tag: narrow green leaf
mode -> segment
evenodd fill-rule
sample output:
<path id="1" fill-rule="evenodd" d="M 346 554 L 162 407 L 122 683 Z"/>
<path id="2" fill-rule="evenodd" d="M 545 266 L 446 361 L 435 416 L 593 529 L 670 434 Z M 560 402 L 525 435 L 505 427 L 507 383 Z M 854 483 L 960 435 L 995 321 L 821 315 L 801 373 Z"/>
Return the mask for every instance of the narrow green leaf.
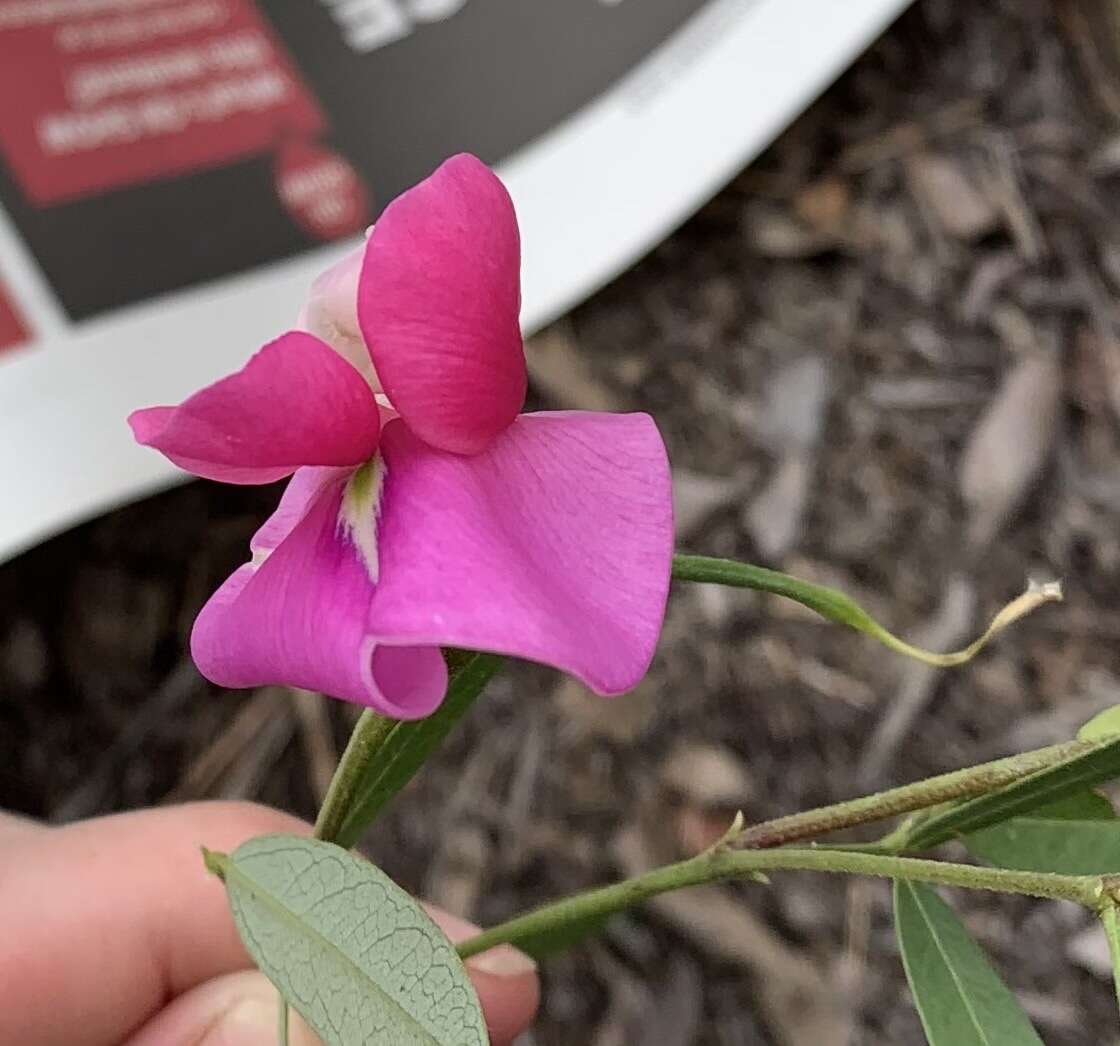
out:
<path id="1" fill-rule="evenodd" d="M 1021 816 L 969 835 L 964 841 L 970 852 L 982 860 L 997 867 L 1075 875 L 1120 873 L 1120 822 L 1108 800 L 1096 793 L 1086 790 Z"/>
<path id="2" fill-rule="evenodd" d="M 452 673 L 445 699 L 437 711 L 425 719 L 397 723 L 367 766 L 355 791 L 353 800 L 333 841 L 346 848 L 353 847 L 381 810 L 412 778 L 428 757 L 442 742 L 470 707 L 496 673 L 505 659 L 498 655 L 459 651 L 447 652 Z"/>
<path id="3" fill-rule="evenodd" d="M 1099 713 L 1082 726 L 1078 731 L 1077 738 L 1083 740 L 1096 740 L 1112 736 L 1120 735 L 1120 705 L 1115 705 Z"/>
<path id="4" fill-rule="evenodd" d="M 298 1010 L 328 1046 L 391 1043 L 395 1046 L 485 1046 L 489 1042 L 478 998 L 453 947 L 417 903 L 374 865 L 331 843 L 293 836 L 271 835 L 249 840 L 230 855 L 203 851 L 207 867 L 224 880 L 237 929 L 249 953 L 287 1001 Z"/>
<path id="5" fill-rule="evenodd" d="M 1043 817 L 1062 822 L 1080 822 L 1084 821 L 1109 822 L 1117 820 L 1117 815 L 1110 801 L 1100 793 L 1087 788 L 1070 794 L 1035 810 L 1028 816 L 1035 817 Z"/>
<path id="6" fill-rule="evenodd" d="M 875 626 L 873 619 L 857 604 L 840 590 L 807 582 L 787 574 L 739 561 L 702 556 L 676 554 L 673 559 L 672 575 L 675 579 L 718 584 L 733 587 L 747 588 L 770 593 L 798 602 L 829 620 L 866 632 L 872 631 Z"/>
<path id="7" fill-rule="evenodd" d="M 672 575 L 674 579 L 719 584 L 766 592 L 796 601 L 834 622 L 848 626 L 870 636 L 897 653 L 936 667 L 951 667 L 967 663 L 994 638 L 1013 623 L 1043 604 L 1062 600 L 1061 585 L 1056 582 L 1038 584 L 1031 582 L 1024 593 L 1003 607 L 980 636 L 963 649 L 946 653 L 931 652 L 917 647 L 894 635 L 843 592 L 829 587 L 813 584 L 783 573 L 739 561 L 701 556 L 677 554 L 673 558 Z"/>
<path id="8" fill-rule="evenodd" d="M 1113 779 L 1120 777 L 1120 737 L 1113 737 L 1088 751 L 1021 779 L 1002 789 L 949 807 L 925 819 L 906 834 L 891 838 L 892 850 L 927 850 L 953 838 L 970 834 L 1030 812 Z"/>
<path id="9" fill-rule="evenodd" d="M 1114 902 L 1105 907 L 1101 913 L 1102 924 L 1106 935 L 1113 967 L 1114 979 L 1114 989 L 1118 1002 L 1120 1002 L 1120 910 Z"/>
<path id="10" fill-rule="evenodd" d="M 1012 992 L 1004 984 L 952 910 L 927 886 L 898 880 L 894 888 L 895 925 L 906 975 L 930 1046 L 1044 1046 Z"/>

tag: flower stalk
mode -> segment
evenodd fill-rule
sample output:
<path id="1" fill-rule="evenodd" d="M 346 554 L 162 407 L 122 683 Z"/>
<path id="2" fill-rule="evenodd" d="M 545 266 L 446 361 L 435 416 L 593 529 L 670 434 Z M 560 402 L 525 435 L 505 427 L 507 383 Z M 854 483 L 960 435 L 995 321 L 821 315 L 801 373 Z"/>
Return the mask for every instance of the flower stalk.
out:
<path id="1" fill-rule="evenodd" d="M 336 770 L 316 823 L 315 836 L 346 848 L 356 845 L 361 835 L 382 809 L 409 781 L 465 714 L 499 669 L 504 659 L 500 656 L 446 648 L 443 652 L 449 675 L 445 698 L 435 713 L 423 719 L 412 721 L 398 721 L 367 710 L 360 717 Z"/>
<path id="2" fill-rule="evenodd" d="M 316 820 L 314 837 L 328 841 L 335 841 L 351 808 L 367 767 L 371 764 L 385 744 L 397 721 L 366 708 L 360 715 L 334 774 Z"/>

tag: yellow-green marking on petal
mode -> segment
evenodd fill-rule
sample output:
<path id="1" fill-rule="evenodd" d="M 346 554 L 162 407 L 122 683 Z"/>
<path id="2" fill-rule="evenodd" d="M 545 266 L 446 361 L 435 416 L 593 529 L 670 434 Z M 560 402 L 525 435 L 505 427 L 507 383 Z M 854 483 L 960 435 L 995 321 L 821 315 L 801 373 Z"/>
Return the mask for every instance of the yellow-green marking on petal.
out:
<path id="1" fill-rule="evenodd" d="M 371 581 L 377 582 L 379 574 L 379 565 L 377 535 L 383 489 L 387 471 L 384 458 L 379 454 L 358 468 L 348 480 L 343 494 L 339 515 L 339 526 L 354 545 L 366 566 Z"/>

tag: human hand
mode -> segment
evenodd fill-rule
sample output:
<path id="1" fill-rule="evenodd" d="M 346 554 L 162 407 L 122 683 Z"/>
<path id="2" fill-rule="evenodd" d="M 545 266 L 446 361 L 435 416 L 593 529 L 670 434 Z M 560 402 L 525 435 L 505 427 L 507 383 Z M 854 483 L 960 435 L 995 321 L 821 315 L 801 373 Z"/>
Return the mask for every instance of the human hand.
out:
<path id="1" fill-rule="evenodd" d="M 222 887 L 203 869 L 199 845 L 230 851 L 249 837 L 272 832 L 309 833 L 308 825 L 282 813 L 247 803 L 213 802 L 117 815 L 55 828 L 0 814 L 0 1044 L 49 1046 L 273 1046 L 276 1040 L 276 991 L 253 967 L 237 936 Z M 493 1046 L 507 1046 L 530 1023 L 539 999 L 539 984 L 531 959 L 504 947 L 472 959 L 467 966 L 484 1010 Z M 469 936 L 475 928 L 452 916 L 429 908 L 430 914 L 453 941 Z M 318 1041 L 293 1013 L 291 1036 L 292 1046 L 309 1046 Z"/>

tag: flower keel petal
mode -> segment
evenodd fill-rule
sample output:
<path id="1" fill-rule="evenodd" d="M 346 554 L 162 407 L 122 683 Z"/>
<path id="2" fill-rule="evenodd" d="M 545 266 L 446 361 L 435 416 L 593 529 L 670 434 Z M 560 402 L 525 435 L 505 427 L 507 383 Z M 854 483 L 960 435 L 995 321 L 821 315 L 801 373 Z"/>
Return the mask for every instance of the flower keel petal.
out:
<path id="1" fill-rule="evenodd" d="M 289 332 L 260 349 L 241 370 L 197 392 L 177 407 L 156 407 L 135 411 L 128 420 L 139 443 L 159 450 L 180 467 L 202 477 L 233 483 L 267 483 L 280 479 L 304 465 L 356 465 L 370 458 L 376 450 L 380 425 L 378 408 L 370 387 L 355 369 L 322 341 L 304 332 Z"/>

